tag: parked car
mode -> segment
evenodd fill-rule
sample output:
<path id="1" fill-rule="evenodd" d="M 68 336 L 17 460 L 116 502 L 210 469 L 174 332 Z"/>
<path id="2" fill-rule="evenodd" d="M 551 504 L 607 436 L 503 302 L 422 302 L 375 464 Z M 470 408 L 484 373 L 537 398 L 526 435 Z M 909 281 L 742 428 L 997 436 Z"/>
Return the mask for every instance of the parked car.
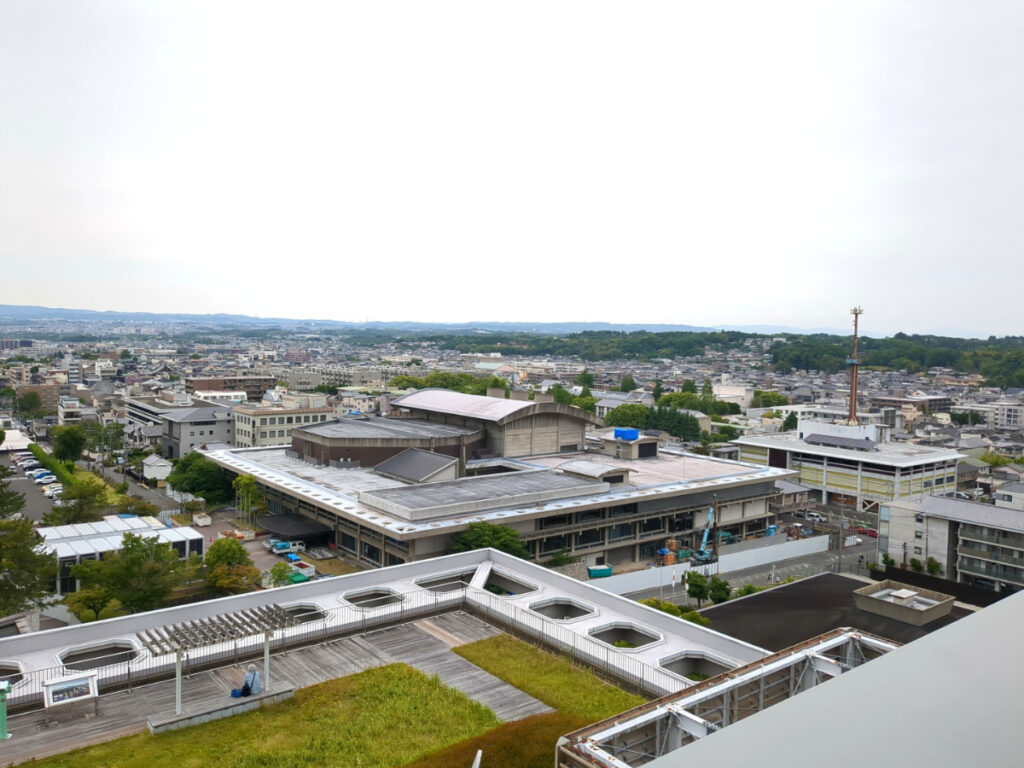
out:
<path id="1" fill-rule="evenodd" d="M 826 516 L 814 511 L 807 511 L 806 514 L 806 519 L 815 522 L 827 522 Z"/>
<path id="2" fill-rule="evenodd" d="M 870 537 L 874 538 L 878 538 L 879 535 L 877 530 L 872 528 L 867 528 L 862 532 Z"/>
<path id="3" fill-rule="evenodd" d="M 18 468 L 27 474 L 29 472 L 34 469 L 40 468 L 42 466 L 41 463 L 36 460 L 32 460 L 18 465 Z"/>
<path id="4" fill-rule="evenodd" d="M 43 495 L 47 498 L 54 498 L 63 493 L 63 484 L 59 483 L 52 483 L 43 488 Z"/>
<path id="5" fill-rule="evenodd" d="M 29 470 L 26 474 L 27 476 L 33 479 L 37 478 L 44 475 L 52 475 L 52 472 L 46 468 L 42 467 L 37 469 Z"/>
<path id="6" fill-rule="evenodd" d="M 57 481 L 56 475 L 48 474 L 38 475 L 34 480 L 34 483 L 38 485 L 48 485 L 53 483 Z"/>

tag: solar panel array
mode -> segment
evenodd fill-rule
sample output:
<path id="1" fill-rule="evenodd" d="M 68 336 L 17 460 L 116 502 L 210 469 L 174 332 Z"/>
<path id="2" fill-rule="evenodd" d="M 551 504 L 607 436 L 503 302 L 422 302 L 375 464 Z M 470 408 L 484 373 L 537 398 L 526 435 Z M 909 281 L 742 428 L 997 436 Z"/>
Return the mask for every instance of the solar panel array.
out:
<path id="1" fill-rule="evenodd" d="M 849 438 L 838 436 L 818 434 L 811 434 L 804 439 L 805 443 L 816 445 L 864 451 L 873 451 L 877 443 L 867 438 L 861 439 Z"/>

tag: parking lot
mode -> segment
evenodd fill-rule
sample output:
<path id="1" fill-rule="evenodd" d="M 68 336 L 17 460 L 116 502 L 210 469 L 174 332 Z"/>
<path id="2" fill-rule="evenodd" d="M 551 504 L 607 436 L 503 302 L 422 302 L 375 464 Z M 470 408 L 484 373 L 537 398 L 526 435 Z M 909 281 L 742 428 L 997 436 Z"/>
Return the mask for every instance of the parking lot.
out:
<path id="1" fill-rule="evenodd" d="M 35 485 L 32 479 L 16 469 L 13 476 L 10 480 L 10 489 L 24 495 L 25 499 L 25 505 L 21 513 L 34 522 L 41 521 L 44 514 L 53 508 L 53 501 L 44 497 L 40 486 Z M 10 468 L 10 456 L 0 457 L 0 465 Z"/>

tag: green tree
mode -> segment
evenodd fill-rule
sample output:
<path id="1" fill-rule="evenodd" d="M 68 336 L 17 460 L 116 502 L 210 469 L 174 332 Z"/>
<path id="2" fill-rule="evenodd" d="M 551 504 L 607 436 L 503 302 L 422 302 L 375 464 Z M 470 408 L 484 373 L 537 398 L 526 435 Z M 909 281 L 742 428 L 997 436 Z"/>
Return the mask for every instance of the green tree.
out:
<path id="1" fill-rule="evenodd" d="M 243 520 L 248 524 L 252 524 L 250 518 L 256 510 L 263 505 L 263 497 L 259 490 L 259 484 L 251 474 L 243 474 L 235 477 L 232 483 L 238 502 L 238 507 L 242 515 Z"/>
<path id="2" fill-rule="evenodd" d="M 585 368 L 581 373 L 578 374 L 574 381 L 577 384 L 588 388 L 594 386 L 594 374 L 587 372 Z"/>
<path id="3" fill-rule="evenodd" d="M 174 490 L 200 496 L 210 503 L 221 503 L 229 500 L 232 496 L 232 487 L 229 473 L 214 462 L 197 452 L 192 452 L 177 460 L 166 481 Z"/>
<path id="4" fill-rule="evenodd" d="M 776 391 L 764 391 L 755 389 L 752 400 L 752 408 L 770 408 L 786 404 L 790 403 L 787 397 Z"/>
<path id="5" fill-rule="evenodd" d="M 83 428 L 77 425 L 55 427 L 52 434 L 53 442 L 53 456 L 63 462 L 74 462 L 81 458 L 87 442 L 87 435 Z"/>
<path id="6" fill-rule="evenodd" d="M 0 520 L 9 518 L 23 510 L 25 498 L 24 494 L 15 491 L 10 488 L 10 479 L 14 476 L 14 472 L 6 467 L 0 465 Z"/>
<path id="7" fill-rule="evenodd" d="M 106 553 L 102 560 L 86 560 L 72 567 L 72 576 L 79 579 L 84 589 L 93 590 L 98 600 L 103 598 L 103 606 L 108 605 L 111 600 L 119 600 L 125 609 L 132 613 L 158 608 L 166 601 L 175 587 L 192 576 L 196 566 L 195 562 L 180 559 L 173 547 L 154 538 L 145 538 L 127 532 L 123 535 L 121 551 Z"/>
<path id="8" fill-rule="evenodd" d="M 784 431 L 789 431 L 797 429 L 798 425 L 798 417 L 796 411 L 791 411 L 784 420 L 783 427 Z"/>
<path id="9" fill-rule="evenodd" d="M 656 380 L 652 395 L 656 403 L 664 393 L 662 382 L 660 380 Z"/>
<path id="10" fill-rule="evenodd" d="M 57 572 L 57 560 L 52 554 L 36 551 L 40 541 L 31 521 L 20 517 L 24 501 L 23 494 L 12 492 L 9 487 L 9 479 L 13 474 L 5 468 L 0 468 L 0 546 L 0 616 L 5 616 L 39 607 L 49 602 Z"/>
<path id="11" fill-rule="evenodd" d="M 48 526 L 99 521 L 108 505 L 107 500 L 108 485 L 92 477 L 84 477 L 64 489 L 61 499 L 61 506 L 57 506 L 43 515 L 43 523 Z"/>
<path id="12" fill-rule="evenodd" d="M 650 409 L 638 403 L 626 403 L 615 408 L 605 416 L 605 423 L 609 426 L 644 428 L 648 421 Z"/>
<path id="13" fill-rule="evenodd" d="M 698 602 L 698 609 L 703 604 L 701 603 L 709 597 L 709 587 L 707 578 L 702 573 L 695 571 L 690 571 L 687 575 L 687 594 Z"/>
<path id="14" fill-rule="evenodd" d="M 282 561 L 274 564 L 269 571 L 272 586 L 277 587 L 286 585 L 290 582 L 290 578 L 292 571 L 291 567 L 287 563 Z"/>
<path id="15" fill-rule="evenodd" d="M 524 544 L 520 541 L 519 532 L 505 525 L 496 525 L 485 522 L 469 523 L 468 529 L 453 535 L 450 549 L 452 553 L 467 551 L 490 547 L 527 560 L 531 556 Z"/>
<path id="16" fill-rule="evenodd" d="M 722 603 L 730 599 L 731 595 L 731 588 L 728 582 L 717 576 L 713 576 L 710 581 L 708 589 L 708 594 L 713 603 L 718 604 Z"/>
<path id="17" fill-rule="evenodd" d="M 713 389 L 713 386 L 710 379 L 705 379 L 701 389 L 700 398 L 701 402 L 701 406 L 700 410 L 707 414 L 714 413 L 713 404 L 715 400 Z"/>
<path id="18" fill-rule="evenodd" d="M 623 392 L 631 392 L 637 388 L 637 383 L 633 377 L 629 374 L 625 374 L 622 378 L 620 382 L 619 390 Z"/>
<path id="19" fill-rule="evenodd" d="M 157 517 L 159 516 L 161 509 L 157 504 L 149 502 L 141 497 L 133 495 L 125 495 L 117 505 L 117 510 L 118 514 L 130 514 L 142 517 L 146 516 Z"/>
<path id="20" fill-rule="evenodd" d="M 686 393 L 696 394 L 697 392 L 695 381 L 690 379 L 685 379 L 680 387 L 680 391 Z"/>
<path id="21" fill-rule="evenodd" d="M 575 398 L 571 393 L 560 385 L 556 383 L 548 389 L 548 393 L 553 395 L 555 402 L 567 405 L 572 405 Z"/>
<path id="22" fill-rule="evenodd" d="M 255 568 L 251 557 L 241 541 L 233 538 L 222 538 L 214 542 L 207 551 L 204 563 L 206 567 L 206 581 L 212 587 L 219 590 L 235 593 L 250 591 L 261 582 L 259 571 Z"/>
<path id="23" fill-rule="evenodd" d="M 665 612 L 671 615 L 705 627 L 710 626 L 710 620 L 693 610 L 686 609 L 673 603 L 655 598 L 649 598 L 640 601 L 641 603 Z"/>
<path id="24" fill-rule="evenodd" d="M 931 556 L 926 559 L 925 567 L 928 573 L 933 576 L 937 576 L 941 575 L 942 571 L 941 563 Z"/>
<path id="25" fill-rule="evenodd" d="M 39 417 L 43 414 L 41 397 L 36 391 L 28 391 L 17 398 L 17 406 L 20 413 L 26 418 L 30 419 Z"/>

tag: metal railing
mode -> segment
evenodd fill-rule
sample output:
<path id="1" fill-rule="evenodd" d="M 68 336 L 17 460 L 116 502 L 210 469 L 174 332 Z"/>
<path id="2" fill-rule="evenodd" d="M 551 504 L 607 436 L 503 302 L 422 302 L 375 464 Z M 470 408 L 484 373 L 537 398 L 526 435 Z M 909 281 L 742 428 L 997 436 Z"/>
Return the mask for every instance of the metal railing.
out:
<path id="1" fill-rule="evenodd" d="M 328 642 L 463 609 L 512 634 L 563 653 L 627 687 L 658 696 L 688 686 L 688 681 L 633 656 L 629 651 L 615 648 L 512 603 L 509 599 L 456 581 L 447 592 L 435 583 L 431 588 L 411 590 L 397 595 L 395 602 L 369 607 L 346 604 L 331 608 L 319 608 L 311 601 L 282 606 L 296 617 L 295 625 L 271 631 L 269 639 L 271 654 Z M 43 707 L 44 683 L 86 671 L 95 673 L 100 694 L 174 678 L 177 653 L 155 654 L 136 637 L 112 636 L 108 642 L 110 654 L 91 654 L 77 661 L 70 658 L 82 649 L 70 648 L 61 655 L 69 660 L 63 665 L 22 671 L 0 663 L 0 680 L 10 680 L 12 687 L 7 700 L 11 713 Z M 267 637 L 262 631 L 247 636 L 181 651 L 183 676 L 262 658 Z"/>

